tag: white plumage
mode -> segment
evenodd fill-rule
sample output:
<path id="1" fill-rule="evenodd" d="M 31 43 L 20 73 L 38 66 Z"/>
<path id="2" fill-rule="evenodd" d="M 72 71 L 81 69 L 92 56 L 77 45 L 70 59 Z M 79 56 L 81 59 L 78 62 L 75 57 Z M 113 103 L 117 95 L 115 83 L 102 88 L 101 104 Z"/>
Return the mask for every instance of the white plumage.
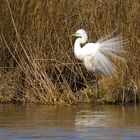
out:
<path id="1" fill-rule="evenodd" d="M 116 72 L 116 68 L 114 64 L 111 61 L 108 56 L 110 55 L 112 57 L 116 59 L 122 59 L 119 55 L 123 50 L 122 51 L 123 43 L 123 42 L 120 36 L 115 36 L 117 37 L 110 38 L 110 35 L 104 38 L 100 38 L 96 43 L 88 43 L 86 44 L 85 43 L 87 42 L 88 38 L 86 31 L 82 29 L 79 29 L 74 35 L 78 37 L 75 42 L 74 47 L 74 53 L 77 58 L 82 61 L 87 69 L 91 71 L 99 70 L 100 71 L 106 75 L 109 75 L 115 72 Z M 81 47 L 81 44 L 85 44 L 85 46 Z"/>

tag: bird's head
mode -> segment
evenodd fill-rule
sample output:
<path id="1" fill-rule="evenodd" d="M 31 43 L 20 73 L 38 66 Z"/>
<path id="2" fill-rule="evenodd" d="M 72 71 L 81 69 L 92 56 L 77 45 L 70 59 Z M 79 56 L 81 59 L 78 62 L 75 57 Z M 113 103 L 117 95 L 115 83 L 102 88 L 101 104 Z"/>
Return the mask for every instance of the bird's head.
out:
<path id="1" fill-rule="evenodd" d="M 87 34 L 85 30 L 83 29 L 78 29 L 75 34 L 72 35 L 74 36 L 83 38 L 81 37 L 86 36 L 87 36 Z"/>

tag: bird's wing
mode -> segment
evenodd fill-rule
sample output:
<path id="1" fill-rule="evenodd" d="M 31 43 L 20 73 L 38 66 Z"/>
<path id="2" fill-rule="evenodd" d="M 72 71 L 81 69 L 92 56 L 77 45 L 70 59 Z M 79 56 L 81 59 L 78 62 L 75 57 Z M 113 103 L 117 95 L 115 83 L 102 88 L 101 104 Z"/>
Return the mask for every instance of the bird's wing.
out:
<path id="1" fill-rule="evenodd" d="M 100 52 L 100 44 L 98 43 L 88 43 L 82 48 L 82 52 L 81 53 L 84 63 L 85 66 L 88 70 L 95 71 L 95 69 L 96 69 L 102 72 L 106 75 L 110 74 L 114 67 L 113 66 L 111 63 L 111 62 L 104 54 Z"/>
<path id="2" fill-rule="evenodd" d="M 96 69 L 100 71 L 106 75 L 110 75 L 115 72 L 116 72 L 116 67 L 111 61 L 108 56 L 113 57 L 111 58 L 122 60 L 124 61 L 125 60 L 121 57 L 120 56 L 121 53 L 124 52 L 123 47 L 123 41 L 121 37 L 119 36 L 115 36 L 117 37 L 110 38 L 110 39 L 106 37 L 107 38 L 103 38 L 99 39 L 96 43 L 87 43 L 82 49 L 81 55 L 84 60 L 85 65 L 89 70 L 93 69 L 93 72 Z"/>
<path id="3" fill-rule="evenodd" d="M 124 59 L 123 58 L 119 56 L 123 51 L 123 41 L 121 37 L 119 36 L 111 38 L 110 39 L 106 38 L 102 38 L 97 41 L 94 45 L 96 47 L 97 47 L 96 51 L 90 53 L 91 57 L 92 55 L 91 59 L 94 59 L 94 63 L 96 63 L 94 65 L 96 68 L 97 69 L 104 73 L 105 75 L 109 75 L 115 72 L 116 72 L 116 67 L 111 61 L 108 56 L 109 55 L 114 58 L 117 59 L 119 59 L 124 61 Z"/>

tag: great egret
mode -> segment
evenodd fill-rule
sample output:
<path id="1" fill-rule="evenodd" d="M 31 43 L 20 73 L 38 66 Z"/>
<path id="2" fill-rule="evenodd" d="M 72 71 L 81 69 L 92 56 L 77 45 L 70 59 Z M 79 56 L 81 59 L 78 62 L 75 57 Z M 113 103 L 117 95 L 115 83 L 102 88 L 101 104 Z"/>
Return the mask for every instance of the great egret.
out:
<path id="1" fill-rule="evenodd" d="M 84 65 L 89 71 L 93 71 L 96 73 L 96 71 L 100 71 L 105 75 L 111 75 L 111 74 L 116 72 L 116 68 L 114 64 L 111 61 L 108 56 L 110 55 L 110 56 L 118 59 L 122 59 L 119 55 L 122 51 L 123 41 L 120 36 L 118 36 L 110 38 L 111 35 L 101 38 L 95 43 L 86 43 L 88 39 L 88 37 L 86 31 L 82 29 L 78 29 L 75 34 L 72 35 L 78 37 L 75 42 L 74 45 L 74 53 L 77 58 L 82 61 L 83 61 Z M 96 75 L 96 91 L 97 97 L 99 96 L 98 83 L 98 76 Z M 82 47 L 81 48 L 81 44 L 86 44 Z"/>

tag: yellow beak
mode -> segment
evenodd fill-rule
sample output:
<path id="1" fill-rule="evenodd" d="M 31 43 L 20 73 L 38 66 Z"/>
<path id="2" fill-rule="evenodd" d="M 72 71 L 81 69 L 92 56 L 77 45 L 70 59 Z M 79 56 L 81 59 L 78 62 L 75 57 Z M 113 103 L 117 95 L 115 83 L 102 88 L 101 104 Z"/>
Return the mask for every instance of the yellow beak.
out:
<path id="1" fill-rule="evenodd" d="M 72 34 L 72 36 L 79 36 L 79 34 L 75 33 L 76 34 Z"/>
<path id="2" fill-rule="evenodd" d="M 75 36 L 75 34 L 72 34 L 72 36 Z"/>

